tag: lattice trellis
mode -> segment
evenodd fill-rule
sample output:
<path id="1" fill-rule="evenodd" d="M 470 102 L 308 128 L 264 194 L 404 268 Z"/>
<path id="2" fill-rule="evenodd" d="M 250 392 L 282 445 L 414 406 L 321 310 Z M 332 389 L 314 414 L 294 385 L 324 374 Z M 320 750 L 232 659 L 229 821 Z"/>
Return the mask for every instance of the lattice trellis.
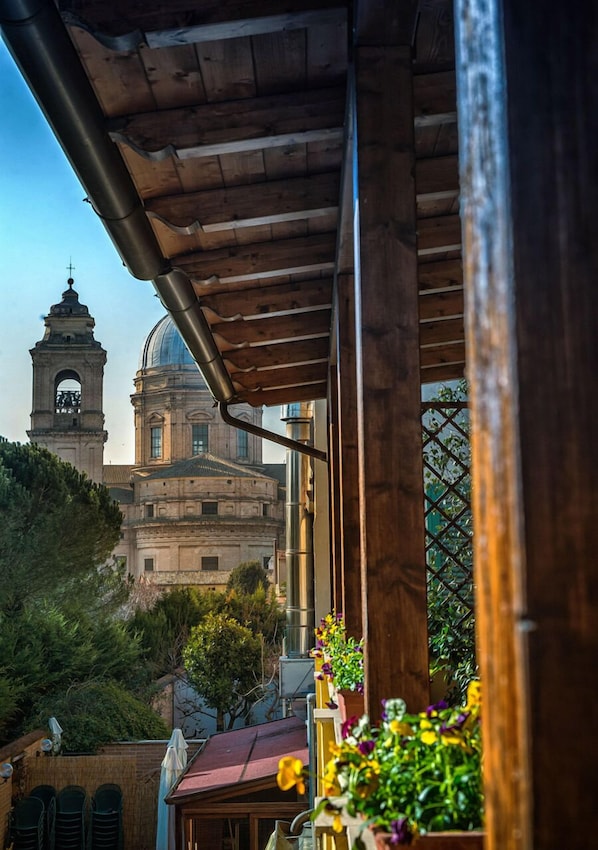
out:
<path id="1" fill-rule="evenodd" d="M 454 646 L 455 654 L 459 653 L 459 646 L 471 646 L 473 642 L 473 574 L 469 418 L 467 402 L 454 400 L 428 402 L 422 404 L 423 448 L 425 503 L 427 579 L 431 645 Z"/>

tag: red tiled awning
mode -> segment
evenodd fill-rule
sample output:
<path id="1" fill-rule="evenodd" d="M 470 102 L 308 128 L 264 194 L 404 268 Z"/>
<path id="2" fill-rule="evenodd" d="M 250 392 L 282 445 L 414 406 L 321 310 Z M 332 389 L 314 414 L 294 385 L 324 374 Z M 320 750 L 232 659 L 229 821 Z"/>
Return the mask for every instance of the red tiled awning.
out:
<path id="1" fill-rule="evenodd" d="M 235 792 L 241 793 L 271 777 L 273 785 L 280 758 L 286 755 L 292 755 L 302 760 L 305 765 L 308 761 L 307 732 L 305 721 L 296 716 L 214 735 L 191 762 L 172 793 L 167 797 L 167 802 L 175 804 L 189 799 L 216 795 L 219 789 L 223 792 L 234 787 Z"/>

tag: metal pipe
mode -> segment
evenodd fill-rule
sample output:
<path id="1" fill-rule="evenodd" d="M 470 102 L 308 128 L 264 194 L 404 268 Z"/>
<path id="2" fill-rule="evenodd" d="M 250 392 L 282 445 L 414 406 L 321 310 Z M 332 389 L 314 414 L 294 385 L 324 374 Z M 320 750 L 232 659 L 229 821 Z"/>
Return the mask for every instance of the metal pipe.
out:
<path id="1" fill-rule="evenodd" d="M 132 180 L 117 148 L 106 133 L 104 116 L 56 7 L 50 0 L 0 0 L 0 24 L 5 42 L 72 166 L 124 263 L 135 278 L 152 281 L 165 307 L 170 313 L 192 355 L 198 363 L 210 390 L 217 401 L 231 401 L 235 396 L 234 387 L 201 309 L 190 280 L 184 272 L 174 269 L 163 255 Z"/>
<path id="2" fill-rule="evenodd" d="M 268 430 L 256 425 L 234 417 L 229 413 L 227 402 L 219 402 L 219 410 L 223 420 L 228 424 L 239 429 L 276 443 L 285 447 L 291 450 L 297 451 L 324 462 L 328 460 L 326 452 L 307 444 L 280 434 Z"/>
<path id="3" fill-rule="evenodd" d="M 315 625 L 314 590 L 313 523 L 312 500 L 308 493 L 311 483 L 311 468 L 308 455 L 295 449 L 287 449 L 286 552 L 287 590 L 286 617 L 287 621 L 286 638 L 287 657 L 306 657 L 312 645 Z M 287 423 L 287 434 L 292 441 L 306 444 L 311 440 L 312 418 L 312 403 L 299 403 L 286 406 L 286 411 L 282 417 Z"/>

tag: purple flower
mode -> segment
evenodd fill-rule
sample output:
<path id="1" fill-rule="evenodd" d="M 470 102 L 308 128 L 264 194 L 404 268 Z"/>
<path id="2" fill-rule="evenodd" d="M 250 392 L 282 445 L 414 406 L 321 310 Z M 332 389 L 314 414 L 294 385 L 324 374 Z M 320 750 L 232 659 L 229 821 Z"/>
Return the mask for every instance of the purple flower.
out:
<path id="1" fill-rule="evenodd" d="M 448 708 L 448 704 L 445 700 L 441 700 L 434 704 L 427 707 L 426 711 L 426 715 L 429 717 L 435 713 L 441 710 Z"/>
<path id="2" fill-rule="evenodd" d="M 410 829 L 407 818 L 403 817 L 396 820 L 392 821 L 390 826 L 391 832 L 390 842 L 394 844 L 410 845 L 413 839 L 413 835 Z"/>
<path id="3" fill-rule="evenodd" d="M 353 727 L 360 719 L 356 716 L 352 716 L 342 723 L 341 730 L 341 736 L 344 741 L 351 733 Z"/>
<path id="4" fill-rule="evenodd" d="M 371 739 L 362 741 L 356 746 L 358 750 L 362 755 L 367 756 L 374 750 L 375 746 L 375 741 Z"/>

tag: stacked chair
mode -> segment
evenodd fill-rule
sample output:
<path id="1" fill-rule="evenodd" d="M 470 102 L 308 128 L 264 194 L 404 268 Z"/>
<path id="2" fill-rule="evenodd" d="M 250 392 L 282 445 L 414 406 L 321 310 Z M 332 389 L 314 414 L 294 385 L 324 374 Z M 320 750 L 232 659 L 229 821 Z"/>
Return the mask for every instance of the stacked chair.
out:
<path id="1" fill-rule="evenodd" d="M 86 845 L 86 825 L 87 795 L 85 789 L 80 786 L 72 785 L 64 787 L 57 795 L 56 800 L 55 833 L 55 844 L 56 850 L 84 850 Z"/>
<path id="2" fill-rule="evenodd" d="M 55 788 L 49 785 L 39 785 L 32 790 L 27 797 L 17 801 L 11 814 L 10 835 L 12 850 L 123 850 L 123 800 L 121 787 L 110 782 L 97 787 L 89 808 L 87 793 L 83 787 L 75 785 L 66 786 L 57 794 Z"/>
<path id="3" fill-rule="evenodd" d="M 116 784 L 107 783 L 98 787 L 92 799 L 89 829 L 89 850 L 123 850 L 123 829 L 122 812 L 123 804 L 121 788 Z"/>
<path id="4" fill-rule="evenodd" d="M 45 850 L 54 850 L 54 845 L 56 802 L 56 791 L 54 787 L 50 785 L 39 785 L 32 789 L 29 795 L 30 797 L 40 799 L 44 806 L 44 846 Z"/>
<path id="5" fill-rule="evenodd" d="M 33 797 L 27 797 L 17 801 L 12 815 L 11 836 L 14 850 L 44 850 L 44 804 L 41 799 Z"/>

